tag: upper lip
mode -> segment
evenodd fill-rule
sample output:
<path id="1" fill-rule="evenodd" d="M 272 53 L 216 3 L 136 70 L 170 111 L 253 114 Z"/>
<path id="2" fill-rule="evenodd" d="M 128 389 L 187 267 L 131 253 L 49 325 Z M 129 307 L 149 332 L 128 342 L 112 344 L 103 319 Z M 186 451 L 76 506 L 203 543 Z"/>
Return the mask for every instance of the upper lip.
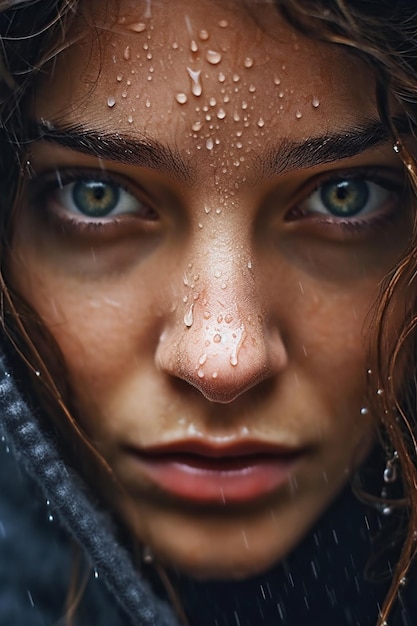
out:
<path id="1" fill-rule="evenodd" d="M 290 457 L 301 454 L 306 449 L 303 447 L 297 447 L 253 440 L 243 440 L 224 443 L 222 442 L 204 441 L 200 440 L 183 440 L 161 444 L 144 448 L 140 448 L 129 446 L 130 451 L 143 456 L 155 457 L 164 456 L 172 456 L 186 454 L 193 455 L 210 459 L 219 459 L 260 455 L 282 457 Z"/>

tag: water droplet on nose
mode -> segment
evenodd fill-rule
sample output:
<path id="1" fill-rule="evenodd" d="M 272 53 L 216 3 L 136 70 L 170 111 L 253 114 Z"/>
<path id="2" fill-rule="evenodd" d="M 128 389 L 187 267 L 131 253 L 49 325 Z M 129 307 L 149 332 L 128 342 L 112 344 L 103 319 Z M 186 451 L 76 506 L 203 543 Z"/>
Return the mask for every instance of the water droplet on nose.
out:
<path id="1" fill-rule="evenodd" d="M 320 104 L 320 102 L 318 98 L 316 97 L 314 97 L 312 101 L 312 105 L 314 108 L 318 108 Z"/>
<path id="2" fill-rule="evenodd" d="M 188 67 L 187 68 L 187 73 L 189 74 L 191 81 L 191 90 L 193 95 L 199 97 L 202 93 L 202 87 L 200 78 L 201 72 L 201 70 L 193 70 L 192 68 Z"/>
<path id="3" fill-rule="evenodd" d="M 296 119 L 300 119 L 302 118 L 302 114 L 301 111 L 297 110 L 299 111 L 296 111 L 295 115 Z"/>
<path id="4" fill-rule="evenodd" d="M 205 353 L 201 355 L 199 359 L 199 365 L 204 365 L 207 359 L 207 353 L 206 355 Z"/>
<path id="5" fill-rule="evenodd" d="M 221 62 L 222 58 L 222 56 L 220 52 L 213 50 L 207 50 L 206 55 L 206 59 L 210 64 L 215 65 Z"/>
<path id="6" fill-rule="evenodd" d="M 213 342 L 216 343 L 220 343 L 221 341 L 221 335 L 217 333 L 216 333 L 213 338 Z"/>
<path id="7" fill-rule="evenodd" d="M 146 24 L 142 22 L 136 22 L 138 23 L 133 23 L 128 25 L 127 28 L 132 31 L 135 32 L 140 33 L 146 30 Z"/>
<path id="8" fill-rule="evenodd" d="M 131 50 L 130 46 L 126 46 L 126 47 L 123 53 L 123 57 L 126 61 L 130 60 L 131 56 Z"/>
<path id="9" fill-rule="evenodd" d="M 246 68 L 250 68 L 252 67 L 254 62 L 252 58 L 250 57 L 246 57 L 244 61 L 244 67 Z"/>
<path id="10" fill-rule="evenodd" d="M 192 40 L 190 46 L 191 51 L 194 53 L 198 52 L 198 45 L 196 41 L 194 40 Z"/>
<path id="11" fill-rule="evenodd" d="M 181 92 L 179 94 L 178 92 L 175 96 L 176 101 L 180 104 L 185 104 L 187 101 L 187 96 L 185 93 Z"/>
<path id="12" fill-rule="evenodd" d="M 189 328 L 192 326 L 193 322 L 193 311 L 195 304 L 194 306 L 194 302 L 190 307 L 186 314 L 184 316 L 184 322 L 185 326 Z"/>
<path id="13" fill-rule="evenodd" d="M 217 118 L 222 120 L 223 119 L 226 117 L 226 113 L 224 109 L 222 108 L 220 108 L 217 113 Z"/>
<path id="14" fill-rule="evenodd" d="M 116 104 L 116 100 L 114 96 L 109 96 L 107 99 L 107 104 L 109 108 L 113 108 L 115 105 Z"/>
<path id="15" fill-rule="evenodd" d="M 208 138 L 206 142 L 206 147 L 208 150 L 212 150 L 214 145 L 213 140 L 212 138 Z"/>

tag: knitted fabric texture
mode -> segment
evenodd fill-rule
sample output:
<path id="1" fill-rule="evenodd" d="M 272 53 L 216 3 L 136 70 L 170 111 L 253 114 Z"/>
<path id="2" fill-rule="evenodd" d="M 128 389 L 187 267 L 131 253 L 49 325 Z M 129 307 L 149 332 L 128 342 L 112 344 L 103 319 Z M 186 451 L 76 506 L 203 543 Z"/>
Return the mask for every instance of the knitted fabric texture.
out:
<path id="1" fill-rule="evenodd" d="M 35 414 L 31 411 L 19 392 L 8 369 L 4 357 L 0 357 L 0 424 L 1 434 L 19 461 L 40 486 L 54 513 L 64 527 L 84 549 L 88 560 L 97 571 L 114 598 L 130 619 L 133 626 L 177 626 L 178 623 L 170 608 L 156 597 L 146 582 L 139 577 L 128 554 L 117 541 L 109 518 L 93 504 L 93 499 L 87 487 L 78 476 L 64 464 L 51 437 L 45 432 Z"/>

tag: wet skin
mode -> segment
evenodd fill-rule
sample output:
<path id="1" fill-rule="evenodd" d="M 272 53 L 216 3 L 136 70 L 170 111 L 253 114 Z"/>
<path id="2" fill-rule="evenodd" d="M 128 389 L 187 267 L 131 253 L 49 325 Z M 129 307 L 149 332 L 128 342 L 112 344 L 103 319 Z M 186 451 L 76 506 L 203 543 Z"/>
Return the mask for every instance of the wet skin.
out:
<path id="1" fill-rule="evenodd" d="M 377 120 L 372 75 L 345 50 L 301 38 L 284 23 L 271 5 L 253 6 L 253 14 L 239 2 L 193 1 L 146 3 L 123 0 L 119 3 L 81 3 L 84 16 L 72 26 L 72 41 L 37 87 L 33 116 L 44 124 L 46 139 L 32 144 L 30 159 L 34 173 L 17 221 L 10 267 L 13 282 L 41 316 L 64 354 L 75 395 L 78 419 L 124 488 L 111 502 L 133 533 L 163 560 L 199 577 L 244 577 L 265 569 L 291 551 L 333 499 L 370 447 L 373 417 L 361 414 L 366 388 L 366 319 L 381 280 L 406 244 L 409 218 L 400 203 L 401 169 L 392 147 L 367 132 Z M 264 452 L 245 458 L 233 476 L 231 456 L 245 456 L 245 443 L 250 449 L 271 447 L 276 472 L 256 466 Z M 155 469 L 153 454 L 161 452 L 168 465 Z M 169 457 L 169 446 L 185 447 L 177 458 Z M 254 469 L 254 494 L 244 475 Z M 217 483 L 228 497 L 215 496 Z M 271 481 L 271 488 L 263 489 L 264 478 Z"/>

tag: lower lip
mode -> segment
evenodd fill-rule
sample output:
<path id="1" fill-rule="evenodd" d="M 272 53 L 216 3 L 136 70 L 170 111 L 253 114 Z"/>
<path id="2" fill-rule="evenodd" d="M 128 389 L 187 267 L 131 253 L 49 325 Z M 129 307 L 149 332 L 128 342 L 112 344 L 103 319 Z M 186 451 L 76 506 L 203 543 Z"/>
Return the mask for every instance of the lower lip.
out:
<path id="1" fill-rule="evenodd" d="M 148 479 L 164 491 L 175 497 L 195 503 L 206 504 L 234 504 L 251 502 L 266 496 L 288 483 L 290 475 L 296 461 L 296 455 L 282 457 L 261 457 L 222 460 L 214 459 L 203 459 L 197 464 L 184 460 L 179 457 L 136 457 Z"/>

